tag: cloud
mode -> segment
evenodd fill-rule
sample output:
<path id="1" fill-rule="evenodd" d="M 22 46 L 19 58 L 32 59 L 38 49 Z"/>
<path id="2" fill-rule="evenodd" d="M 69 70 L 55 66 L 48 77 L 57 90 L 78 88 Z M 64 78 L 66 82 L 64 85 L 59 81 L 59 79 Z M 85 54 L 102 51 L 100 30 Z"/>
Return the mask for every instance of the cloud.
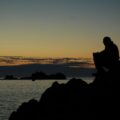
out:
<path id="1" fill-rule="evenodd" d="M 17 65 L 32 64 L 45 64 L 62 65 L 70 67 L 93 67 L 94 65 L 93 66 L 93 61 L 89 58 L 35 58 L 29 57 L 13 56 L 0 56 L 0 66 L 13 66 Z"/>

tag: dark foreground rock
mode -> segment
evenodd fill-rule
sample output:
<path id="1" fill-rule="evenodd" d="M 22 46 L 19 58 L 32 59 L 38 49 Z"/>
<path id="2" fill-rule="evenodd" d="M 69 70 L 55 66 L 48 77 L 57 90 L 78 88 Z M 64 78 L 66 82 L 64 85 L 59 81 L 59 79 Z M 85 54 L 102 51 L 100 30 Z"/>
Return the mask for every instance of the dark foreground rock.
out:
<path id="1" fill-rule="evenodd" d="M 56 120 L 64 120 L 62 119 L 70 120 L 68 119 L 77 120 L 107 120 L 113 117 L 113 105 L 114 107 L 113 101 L 113 97 L 112 84 L 117 85 L 118 80 L 120 80 L 120 64 L 113 69 L 107 72 L 100 73 L 96 75 L 94 82 L 90 84 L 88 84 L 80 79 L 71 79 L 68 83 L 64 84 L 58 84 L 57 82 L 53 83 L 53 85 L 44 92 L 40 100 L 39 101 L 33 100 L 28 101 L 30 102 L 24 103 L 17 109 L 17 111 L 13 112 L 10 117 L 9 120 L 49 120 L 47 119 Z"/>

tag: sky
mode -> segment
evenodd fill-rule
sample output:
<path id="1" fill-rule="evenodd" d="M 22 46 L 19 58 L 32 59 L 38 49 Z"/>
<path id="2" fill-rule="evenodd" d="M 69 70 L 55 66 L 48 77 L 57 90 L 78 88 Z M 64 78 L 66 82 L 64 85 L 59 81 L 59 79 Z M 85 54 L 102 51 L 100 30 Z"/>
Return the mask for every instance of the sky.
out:
<path id="1" fill-rule="evenodd" d="M 104 47 L 102 42 L 103 36 L 110 36 L 115 43 L 120 47 L 120 13 L 119 15 L 120 9 L 120 0 L 0 0 L 0 56 L 14 56 L 37 57 L 54 57 L 52 58 L 61 57 L 77 57 L 92 58 L 92 53 L 97 51 L 101 51 Z"/>

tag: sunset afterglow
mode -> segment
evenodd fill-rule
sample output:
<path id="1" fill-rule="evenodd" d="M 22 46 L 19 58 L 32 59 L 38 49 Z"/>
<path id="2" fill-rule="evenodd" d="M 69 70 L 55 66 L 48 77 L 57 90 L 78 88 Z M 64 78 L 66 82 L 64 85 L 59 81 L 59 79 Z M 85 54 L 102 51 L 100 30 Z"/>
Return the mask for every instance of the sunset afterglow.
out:
<path id="1" fill-rule="evenodd" d="M 103 43 L 102 45 L 102 40 L 105 35 L 110 36 L 117 45 L 120 46 L 120 33 L 119 35 L 120 27 L 119 23 L 120 19 L 120 13 L 119 15 L 120 7 L 120 0 L 1 0 L 0 3 L 0 56 L 14 56 L 37 57 L 53 57 L 51 58 L 58 57 L 73 57 L 73 58 L 77 57 L 92 58 L 92 53 L 95 51 L 99 51 L 104 48 Z"/>

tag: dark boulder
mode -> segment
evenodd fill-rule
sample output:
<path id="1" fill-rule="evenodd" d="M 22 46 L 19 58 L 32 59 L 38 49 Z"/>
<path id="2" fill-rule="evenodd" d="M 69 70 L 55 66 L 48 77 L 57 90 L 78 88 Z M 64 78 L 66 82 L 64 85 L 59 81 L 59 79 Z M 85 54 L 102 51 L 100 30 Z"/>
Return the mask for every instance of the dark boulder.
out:
<path id="1" fill-rule="evenodd" d="M 30 101 L 21 105 L 16 112 L 13 112 L 10 117 L 9 120 L 46 120 L 50 119 L 54 120 L 69 119 L 78 120 L 76 119 L 83 120 L 98 120 L 105 119 L 107 120 L 113 117 L 113 113 L 112 106 L 114 106 L 112 99 L 113 95 L 113 87 L 112 85 L 117 83 L 117 82 L 120 78 L 120 66 L 118 65 L 117 67 L 109 71 L 101 73 L 96 75 L 95 79 L 92 84 L 88 84 L 80 79 L 76 79 L 74 78 L 69 81 L 65 84 L 60 84 L 56 82 L 54 82 L 52 86 L 45 91 L 39 101 L 33 100 Z"/>

